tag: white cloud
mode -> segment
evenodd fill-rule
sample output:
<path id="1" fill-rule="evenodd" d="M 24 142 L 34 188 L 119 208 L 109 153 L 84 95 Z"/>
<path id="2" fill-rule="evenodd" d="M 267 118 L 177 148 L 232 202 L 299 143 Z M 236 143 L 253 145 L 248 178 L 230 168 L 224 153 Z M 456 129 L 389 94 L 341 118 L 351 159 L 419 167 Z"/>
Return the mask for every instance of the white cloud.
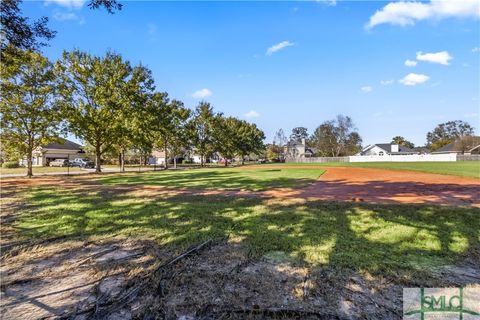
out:
<path id="1" fill-rule="evenodd" d="M 367 93 L 371 92 L 373 89 L 373 87 L 371 86 L 364 86 L 360 88 L 362 92 Z"/>
<path id="2" fill-rule="evenodd" d="M 72 9 L 79 9 L 83 6 L 86 1 L 87 0 L 45 0 L 43 4 L 48 5 L 52 3 L 57 4 L 57 5 Z"/>
<path id="3" fill-rule="evenodd" d="M 476 53 L 476 52 L 480 52 L 480 48 L 478 47 L 476 47 L 472 49 L 471 52 Z"/>
<path id="4" fill-rule="evenodd" d="M 415 86 L 415 85 L 424 83 L 430 79 L 428 76 L 421 74 L 410 73 L 403 78 L 399 80 L 399 82 L 407 86 Z"/>
<path id="5" fill-rule="evenodd" d="M 390 85 L 394 83 L 396 81 L 393 79 L 389 79 L 391 80 L 381 80 L 380 83 L 382 85 Z"/>
<path id="6" fill-rule="evenodd" d="M 260 116 L 261 115 L 257 112 L 253 110 L 250 110 L 249 112 L 244 115 L 248 118 L 255 118 Z"/>
<path id="7" fill-rule="evenodd" d="M 58 21 L 78 21 L 79 24 L 83 24 L 85 21 L 85 19 L 72 12 L 64 12 L 56 10 L 55 10 L 53 14 L 53 18 Z"/>
<path id="8" fill-rule="evenodd" d="M 417 62 L 416 61 L 407 59 L 404 63 L 406 65 L 404 66 L 413 67 L 417 65 Z"/>
<path id="9" fill-rule="evenodd" d="M 438 20 L 453 17 L 472 17 L 476 18 L 480 17 L 480 1 L 476 0 L 432 0 L 429 2 L 418 2 L 414 1 L 410 2 L 393 2 L 389 3 L 381 9 L 376 11 L 371 17 L 366 26 L 368 29 L 384 23 L 403 26 L 414 25 L 416 21 L 427 20 Z"/>
<path id="10" fill-rule="evenodd" d="M 453 57 L 446 51 L 440 51 L 442 52 L 433 53 L 429 53 L 417 52 L 416 56 L 416 60 L 423 61 L 445 65 L 449 65 L 449 60 L 453 59 Z"/>
<path id="11" fill-rule="evenodd" d="M 287 47 L 294 46 L 295 44 L 288 41 L 283 41 L 279 43 L 274 45 L 267 49 L 266 54 L 268 56 L 272 55 L 274 53 Z"/>
<path id="12" fill-rule="evenodd" d="M 212 95 L 212 91 L 206 88 L 205 88 L 198 90 L 193 93 L 192 96 L 194 98 L 200 99 L 208 97 Z"/>
<path id="13" fill-rule="evenodd" d="M 315 0 L 319 3 L 325 4 L 329 6 L 336 6 L 337 2 L 336 0 Z"/>

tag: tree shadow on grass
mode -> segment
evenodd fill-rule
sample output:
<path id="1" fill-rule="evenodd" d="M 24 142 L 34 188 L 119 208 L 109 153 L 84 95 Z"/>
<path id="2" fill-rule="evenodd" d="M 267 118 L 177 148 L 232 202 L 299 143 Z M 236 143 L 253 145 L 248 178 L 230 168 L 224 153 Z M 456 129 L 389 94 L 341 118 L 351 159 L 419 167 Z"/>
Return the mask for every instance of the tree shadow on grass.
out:
<path id="1" fill-rule="evenodd" d="M 309 265 L 329 265 L 373 272 L 388 272 L 397 270 L 416 271 L 447 263 L 474 248 L 479 249 L 480 209 L 445 207 L 426 205 L 372 205 L 368 204 L 315 201 L 287 204 L 275 199 L 247 198 L 203 195 L 199 196 L 185 195 L 158 196 L 148 195 L 134 197 L 126 190 L 64 190 L 41 188 L 29 194 L 29 212 L 23 214 L 17 225 L 22 236 L 29 237 L 83 236 L 101 236 L 109 234 L 141 235 L 155 238 L 160 243 L 181 249 L 209 238 L 229 238 L 244 243 L 254 255 L 260 256 L 269 252 L 283 251 L 301 263 Z"/>
<path id="2" fill-rule="evenodd" d="M 182 188 L 220 189 L 229 190 L 243 190 L 258 191 L 273 188 L 280 188 L 299 187 L 304 186 L 315 181 L 322 172 L 321 170 L 311 171 L 302 171 L 294 168 L 290 169 L 260 170 L 239 170 L 226 168 L 225 170 L 194 170 L 171 172 L 173 171 L 145 174 L 141 174 L 103 177 L 98 180 L 103 184 L 110 185 L 149 185 Z"/>
<path id="3" fill-rule="evenodd" d="M 249 198 L 202 195 L 162 195 L 148 194 L 136 196 L 131 193 L 136 188 L 86 189 L 65 189 L 42 187 L 31 191 L 27 195 L 28 212 L 23 212 L 16 224 L 20 235 L 26 238 L 45 238 L 61 236 L 95 238 L 121 234 L 133 237 L 152 238 L 173 252 L 180 252 L 207 239 L 225 239 L 240 244 L 253 258 L 268 257 L 274 255 L 287 257 L 288 261 L 297 266 L 306 266 L 314 273 L 320 270 L 311 291 L 336 307 L 341 305 L 350 281 L 344 274 L 369 274 L 419 286 L 429 284 L 429 277 L 434 268 L 457 263 L 470 254 L 479 255 L 480 209 L 468 208 L 443 207 L 431 205 L 385 205 L 358 203 L 315 201 L 295 201 L 287 202 L 282 199 Z M 329 282 L 339 291 L 332 295 L 321 293 Z M 321 270 L 329 270 L 339 275 L 331 278 Z"/>

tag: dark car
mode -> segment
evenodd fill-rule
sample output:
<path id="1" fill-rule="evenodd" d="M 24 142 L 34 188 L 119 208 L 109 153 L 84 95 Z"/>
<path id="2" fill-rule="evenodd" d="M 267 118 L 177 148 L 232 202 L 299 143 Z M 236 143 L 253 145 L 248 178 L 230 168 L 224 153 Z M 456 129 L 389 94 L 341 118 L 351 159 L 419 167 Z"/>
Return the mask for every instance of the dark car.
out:
<path id="1" fill-rule="evenodd" d="M 95 166 L 94 162 L 87 158 L 77 158 L 72 161 L 71 162 L 71 166 L 74 166 L 84 168 L 94 168 Z"/>

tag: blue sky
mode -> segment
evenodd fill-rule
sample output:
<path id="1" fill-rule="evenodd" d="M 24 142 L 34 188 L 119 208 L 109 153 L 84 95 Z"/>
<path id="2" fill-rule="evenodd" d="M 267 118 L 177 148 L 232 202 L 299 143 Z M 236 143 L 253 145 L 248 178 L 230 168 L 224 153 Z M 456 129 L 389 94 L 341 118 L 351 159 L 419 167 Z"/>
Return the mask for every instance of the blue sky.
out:
<path id="1" fill-rule="evenodd" d="M 439 123 L 458 119 L 467 121 L 479 129 L 480 53 L 480 7 L 477 1 L 422 2 L 411 5 L 377 1 L 253 2 L 191 2 L 133 1 L 123 2 L 124 9 L 112 16 L 101 10 L 90 11 L 82 0 L 52 0 L 47 2 L 35 1 L 24 3 L 23 10 L 28 17 L 49 16 L 51 28 L 58 31 L 57 36 L 44 51 L 49 58 L 57 59 L 63 51 L 77 48 L 101 56 L 109 49 L 120 53 L 134 64 L 143 63 L 153 71 L 158 91 L 168 91 L 171 97 L 183 100 L 186 106 L 194 108 L 202 98 L 212 103 L 216 110 L 257 123 L 265 132 L 269 143 L 275 131 L 282 127 L 288 135 L 293 126 L 306 126 L 310 133 L 320 124 L 338 114 L 351 115 L 366 145 L 372 143 L 389 142 L 393 136 L 401 135 L 419 145 L 425 144 L 425 134 Z"/>

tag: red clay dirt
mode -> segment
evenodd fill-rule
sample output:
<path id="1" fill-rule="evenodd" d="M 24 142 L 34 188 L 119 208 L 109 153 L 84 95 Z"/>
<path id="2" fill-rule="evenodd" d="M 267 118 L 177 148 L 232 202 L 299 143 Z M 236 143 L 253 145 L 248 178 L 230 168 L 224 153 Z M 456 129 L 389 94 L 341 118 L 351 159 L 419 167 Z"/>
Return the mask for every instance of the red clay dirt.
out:
<path id="1" fill-rule="evenodd" d="M 306 188 L 296 190 L 279 192 L 273 190 L 265 193 L 274 196 L 293 197 L 314 200 L 356 201 L 374 203 L 422 203 L 452 205 L 467 205 L 480 206 L 480 180 L 473 178 L 409 171 L 363 168 L 341 167 L 323 167 L 326 171 L 318 180 Z"/>
<path id="2" fill-rule="evenodd" d="M 108 186 L 102 185 L 85 177 L 46 177 L 29 179 L 21 178 L 3 179 L 2 184 L 3 189 L 22 188 L 40 185 L 56 185 L 64 187 L 77 187 L 95 184 L 97 188 L 117 188 L 140 192 L 169 193 L 181 194 L 242 196 L 265 197 L 313 200 L 365 202 L 372 203 L 417 203 L 451 205 L 463 205 L 480 207 L 480 180 L 474 178 L 409 171 L 364 168 L 342 167 L 324 167 L 320 166 L 298 166 L 294 168 L 321 168 L 327 170 L 318 180 L 305 188 L 277 189 L 257 192 L 247 191 L 207 190 L 171 188 L 148 185 L 122 185 Z M 247 166 L 245 170 L 275 168 L 275 169 L 292 168 L 287 166 L 267 166 Z"/>

